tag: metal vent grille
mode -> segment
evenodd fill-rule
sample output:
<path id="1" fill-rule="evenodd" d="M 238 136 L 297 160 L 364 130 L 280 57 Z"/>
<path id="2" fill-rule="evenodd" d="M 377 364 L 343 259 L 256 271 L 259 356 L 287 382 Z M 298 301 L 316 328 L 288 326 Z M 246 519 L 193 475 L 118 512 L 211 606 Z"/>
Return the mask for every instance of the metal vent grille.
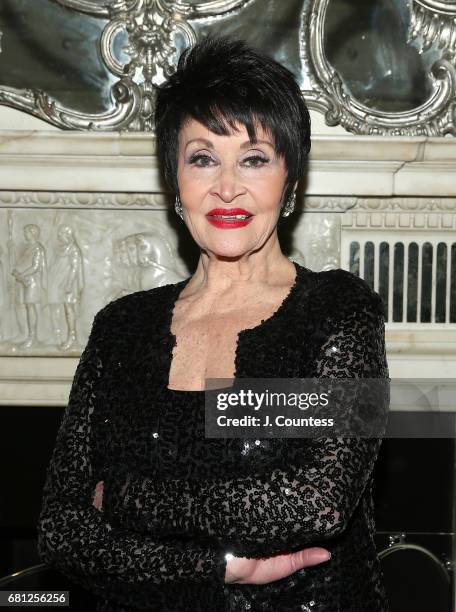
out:
<path id="1" fill-rule="evenodd" d="M 349 243 L 349 271 L 365 279 L 371 287 L 381 295 L 385 306 L 385 318 L 388 323 L 428 323 L 432 324 L 447 323 L 456 323 L 456 242 L 452 240 L 439 240 L 434 242 L 414 238 L 413 240 L 390 241 L 370 239 L 365 241 L 354 240 Z"/>

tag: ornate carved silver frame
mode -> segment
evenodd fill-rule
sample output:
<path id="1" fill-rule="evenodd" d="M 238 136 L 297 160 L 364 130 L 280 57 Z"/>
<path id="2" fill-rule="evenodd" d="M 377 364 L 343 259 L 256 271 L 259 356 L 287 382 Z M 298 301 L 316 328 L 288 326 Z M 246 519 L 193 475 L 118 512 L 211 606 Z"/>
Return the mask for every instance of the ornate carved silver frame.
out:
<path id="1" fill-rule="evenodd" d="M 152 82 L 158 75 L 169 76 L 174 66 L 173 57 L 175 52 L 174 35 L 179 32 L 190 46 L 196 41 L 196 35 L 188 21 L 200 17 L 218 16 L 241 7 L 252 0 L 215 0 L 191 5 L 182 0 L 113 0 L 102 5 L 98 0 L 49 0 L 70 9 L 109 20 L 101 35 L 100 46 L 101 56 L 108 69 L 119 78 L 112 91 L 115 102 L 114 108 L 104 114 L 89 115 L 64 107 L 44 92 L 18 89 L 0 86 L 0 103 L 25 111 L 62 129 L 91 130 L 152 130 L 151 117 L 154 101 Z M 131 61 L 123 66 L 112 52 L 113 37 L 122 29 L 129 33 L 128 51 Z"/>
<path id="2" fill-rule="evenodd" d="M 197 39 L 190 20 L 206 17 L 219 17 L 234 11 L 239 11 L 254 0 L 213 0 L 191 4 L 183 0 L 109 0 L 102 4 L 96 0 L 49 0 L 67 8 L 108 20 L 100 39 L 100 54 L 109 71 L 118 78 L 112 90 L 115 106 L 103 114 L 86 114 L 61 105 L 46 92 L 0 86 L 0 103 L 27 112 L 62 129 L 111 131 L 116 130 L 153 131 L 151 117 L 154 104 L 154 83 L 171 74 L 174 68 L 176 48 L 175 35 L 182 36 L 187 44 L 193 44 Z M 310 108 L 324 114 L 326 123 L 331 126 L 341 125 L 348 131 L 359 134 L 400 135 L 420 135 L 437 136 L 456 133 L 456 73 L 455 60 L 456 38 L 456 5 L 454 0 L 412 0 L 411 37 L 419 38 L 424 50 L 436 43 L 441 51 L 441 57 L 433 66 L 431 75 L 435 85 L 433 95 L 421 106 L 407 112 L 391 113 L 376 110 L 363 105 L 350 94 L 342 79 L 326 59 L 323 41 L 325 17 L 331 0 L 304 0 L 300 38 L 301 59 L 311 87 L 302 92 Z M 130 63 L 123 65 L 113 53 L 113 39 L 122 30 L 128 32 Z"/>
<path id="3" fill-rule="evenodd" d="M 303 61 L 311 84 L 311 90 L 303 92 L 310 107 L 323 113 L 327 124 L 331 126 L 342 125 L 346 130 L 358 134 L 385 135 L 419 135 L 436 136 L 450 134 L 456 135 L 456 71 L 455 66 L 456 30 L 456 3 L 451 0 L 412 0 L 412 20 L 410 36 L 414 38 L 421 37 L 424 50 L 436 41 L 442 50 L 441 58 L 432 66 L 432 78 L 435 83 L 435 90 L 431 98 L 422 105 L 410 111 L 397 113 L 377 111 L 364 105 L 352 97 L 336 70 L 330 65 L 325 55 L 323 41 L 325 18 L 330 0 L 313 0 L 305 4 L 303 22 L 309 25 L 301 30 L 301 44 Z"/>

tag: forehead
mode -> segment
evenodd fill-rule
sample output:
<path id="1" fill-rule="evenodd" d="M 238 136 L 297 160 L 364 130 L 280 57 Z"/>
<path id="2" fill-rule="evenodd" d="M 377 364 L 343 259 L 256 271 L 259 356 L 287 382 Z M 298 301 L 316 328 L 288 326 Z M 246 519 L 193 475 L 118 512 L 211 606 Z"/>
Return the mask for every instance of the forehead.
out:
<path id="1" fill-rule="evenodd" d="M 229 135 L 219 135 L 209 130 L 204 124 L 193 118 L 189 118 L 183 125 L 179 133 L 179 145 L 185 147 L 191 145 L 195 146 L 205 143 L 202 141 L 208 141 L 212 143 L 214 147 L 227 145 L 228 143 L 234 147 L 240 147 L 245 143 L 250 141 L 246 127 L 241 123 L 236 123 L 236 131 L 233 130 Z M 257 140 L 274 148 L 273 139 L 270 133 L 264 130 L 260 123 L 256 123 L 255 128 Z"/>

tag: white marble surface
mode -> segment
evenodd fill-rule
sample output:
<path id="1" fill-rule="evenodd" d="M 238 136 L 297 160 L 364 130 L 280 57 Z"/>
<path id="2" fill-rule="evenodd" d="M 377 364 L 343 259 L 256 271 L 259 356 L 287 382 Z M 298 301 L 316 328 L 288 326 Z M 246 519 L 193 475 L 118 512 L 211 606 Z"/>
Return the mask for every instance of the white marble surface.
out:
<path id="1" fill-rule="evenodd" d="M 149 134 L 7 130 L 0 132 L 0 185 L 6 190 L 111 191 L 162 192 L 164 188 L 157 166 L 153 138 Z M 456 140 L 447 138 L 401 137 L 363 137 L 347 135 L 317 135 L 313 139 L 308 175 L 305 179 L 307 195 L 330 194 L 334 195 L 397 196 L 403 195 L 414 196 L 432 195 L 449 197 L 456 195 L 456 182 L 454 178 L 456 167 Z"/>
<path id="2" fill-rule="evenodd" d="M 93 313 L 106 302 L 124 292 L 176 281 L 188 274 L 183 262 L 177 257 L 178 236 L 166 210 L 169 202 L 159 177 L 153 140 L 149 134 L 66 132 L 50 129 L 40 130 L 0 130 L 0 276 L 2 281 L 0 331 L 0 404 L 62 405 L 66 402 L 77 359 L 86 340 Z M 440 230 L 454 231 L 456 210 L 456 144 L 454 139 L 360 137 L 334 133 L 314 136 L 304 201 L 298 203 L 298 214 L 291 219 L 293 258 L 312 269 L 339 267 L 343 232 L 393 229 L 403 233 L 422 219 L 426 231 Z M 68 349 L 60 349 L 68 327 L 64 304 L 51 316 L 54 307 L 50 302 L 37 305 L 39 318 L 39 346 L 19 347 L 27 339 L 26 310 L 20 285 L 10 275 L 9 248 L 13 244 L 17 263 L 28 254 L 23 228 L 28 224 L 39 225 L 41 242 L 50 264 L 58 262 L 58 230 L 63 226 L 72 227 L 81 258 L 83 288 L 75 302 L 77 317 L 77 342 Z M 454 325 L 438 329 L 387 329 L 388 357 L 391 377 L 433 376 L 450 378 L 456 373 L 456 341 Z M 139 244 L 148 248 L 141 265 L 135 261 Z M 368 223 L 363 226 L 363 213 Z"/>

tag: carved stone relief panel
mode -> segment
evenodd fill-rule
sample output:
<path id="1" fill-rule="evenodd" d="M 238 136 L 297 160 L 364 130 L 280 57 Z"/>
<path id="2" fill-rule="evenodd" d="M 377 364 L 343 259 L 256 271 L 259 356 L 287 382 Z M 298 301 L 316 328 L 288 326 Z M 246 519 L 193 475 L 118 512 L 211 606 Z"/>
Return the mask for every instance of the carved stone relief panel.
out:
<path id="1" fill-rule="evenodd" d="M 180 280 L 188 276 L 187 270 L 177 255 L 176 236 L 169 229 L 165 211 L 113 212 L 109 210 L 61 210 L 0 209 L 0 298 L 2 315 L 0 321 L 0 351 L 4 354 L 46 355 L 56 353 L 78 355 L 85 344 L 95 312 L 108 302 L 127 294 Z"/>
<path id="2" fill-rule="evenodd" d="M 95 313 L 107 303 L 130 293 L 180 281 L 191 274 L 199 253 L 197 245 L 180 219 L 170 219 L 164 196 L 159 194 L 103 194 L 27 192 L 0 192 L 0 355 L 49 356 L 78 356 L 85 345 Z M 340 212 L 305 211 L 279 227 L 279 235 L 284 253 L 310 269 L 321 270 L 339 267 L 340 249 Z M 328 198 L 329 208 L 333 199 Z"/>
<path id="3" fill-rule="evenodd" d="M 185 226 L 167 210 L 165 197 L 160 194 L 8 192 L 0 193 L 0 355 L 78 356 L 86 342 L 94 314 L 108 302 L 127 294 L 178 281 L 193 273 L 188 260 L 188 249 L 193 249 L 193 265 L 197 262 L 198 249 Z M 440 265 L 438 258 L 445 242 L 445 298 L 448 302 L 446 322 L 452 324 L 456 266 L 454 237 L 456 229 L 456 200 L 452 198 L 375 198 L 313 196 L 305 199 L 303 208 L 279 226 L 279 236 L 284 253 L 312 270 L 318 271 L 341 267 L 351 269 L 359 259 L 350 250 L 354 244 L 363 245 L 366 259 L 360 262 L 359 272 L 364 278 L 370 241 L 379 251 L 395 232 L 403 244 L 416 243 L 425 253 L 428 242 L 435 251 L 437 259 L 423 259 L 423 265 Z M 377 256 L 372 279 L 374 289 L 380 287 L 382 275 L 381 259 Z M 437 299 L 436 321 L 440 317 Z"/>

